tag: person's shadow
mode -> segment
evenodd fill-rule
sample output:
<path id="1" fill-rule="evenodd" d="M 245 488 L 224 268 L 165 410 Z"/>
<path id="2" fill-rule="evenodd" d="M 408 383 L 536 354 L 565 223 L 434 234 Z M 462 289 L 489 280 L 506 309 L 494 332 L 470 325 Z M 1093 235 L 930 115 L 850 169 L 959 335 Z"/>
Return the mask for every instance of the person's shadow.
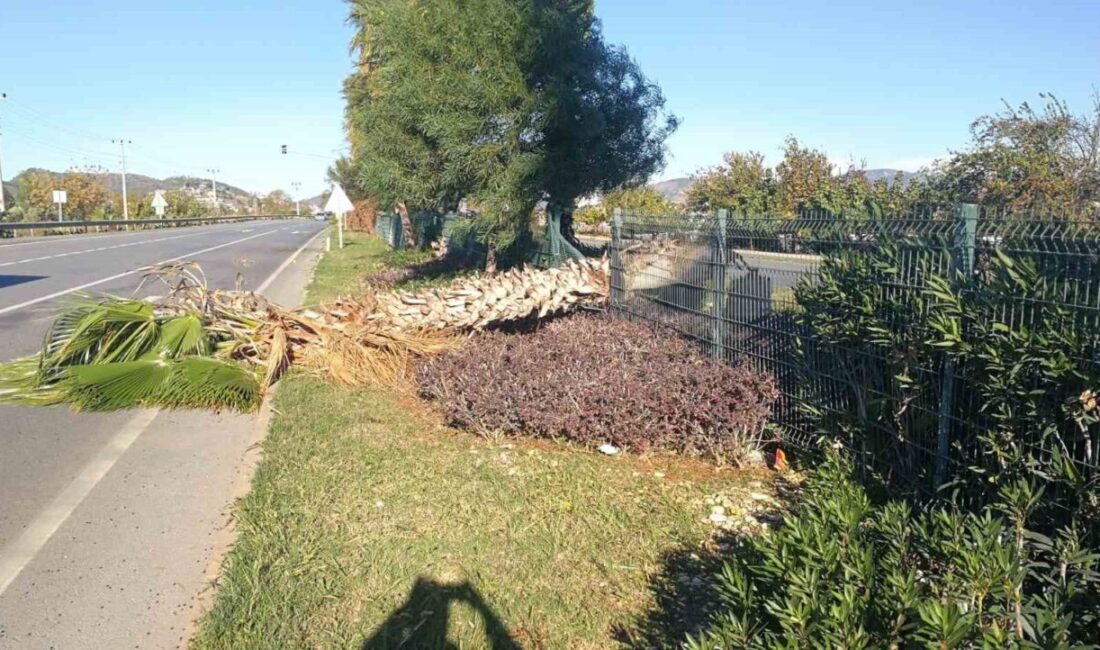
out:
<path id="1" fill-rule="evenodd" d="M 405 602 L 389 616 L 362 646 L 360 650 L 384 650 L 428 648 L 433 649 L 457 650 L 458 646 L 446 640 L 451 607 L 454 602 L 466 603 L 477 611 L 483 620 L 485 636 L 493 650 L 523 650 L 512 637 L 496 614 L 473 587 L 467 581 L 460 584 L 443 584 L 422 577 L 417 579 Z"/>

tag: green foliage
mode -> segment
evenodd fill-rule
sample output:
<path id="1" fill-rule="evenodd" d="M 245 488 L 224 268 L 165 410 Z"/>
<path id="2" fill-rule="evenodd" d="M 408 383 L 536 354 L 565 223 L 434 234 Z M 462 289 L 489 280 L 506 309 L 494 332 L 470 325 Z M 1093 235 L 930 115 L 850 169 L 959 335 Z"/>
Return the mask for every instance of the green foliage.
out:
<path id="1" fill-rule="evenodd" d="M 855 217 L 880 217 L 886 214 L 896 214 L 932 197 L 928 189 L 921 181 L 903 182 L 900 177 L 870 181 L 863 169 L 854 167 L 837 175 L 825 153 L 805 146 L 793 137 L 788 137 L 785 143 L 783 159 L 773 168 L 766 166 L 763 154 L 754 151 L 726 153 L 724 164 L 697 172 L 688 191 L 688 207 L 697 212 L 712 212 L 718 209 L 727 209 L 735 214 L 748 215 L 778 214 L 789 217 L 808 212 L 818 212 Z"/>
<path id="2" fill-rule="evenodd" d="M 1078 116 L 1071 112 L 1066 103 L 1051 95 L 1039 94 L 1044 103 L 1040 110 L 1025 102 L 1016 108 L 1006 104 L 1004 112 L 980 117 L 971 126 L 971 145 L 967 150 L 956 152 L 936 169 L 936 186 L 939 191 L 952 199 L 1002 207 L 1009 211 L 1060 215 L 1072 213 L 1098 213 L 1100 196 L 1100 95 L 1095 95 L 1090 114 Z"/>
<path id="3" fill-rule="evenodd" d="M 1012 213 L 1043 215 L 1100 215 L 1100 94 L 1095 97 L 1087 115 L 1074 115 L 1063 100 L 1041 93 L 1044 104 L 1039 110 L 1026 103 L 1017 107 L 1007 106 L 1002 113 L 978 117 L 971 126 L 971 144 L 905 182 L 900 177 L 870 181 L 860 165 L 836 174 L 825 153 L 805 146 L 791 136 L 785 142 L 782 160 L 773 168 L 766 166 L 761 152 L 727 152 L 723 164 L 698 171 L 688 192 L 689 209 L 708 213 L 723 207 L 737 214 L 778 214 L 791 217 L 808 211 L 857 217 L 897 216 L 920 205 L 956 202 L 978 203 Z"/>
<path id="4" fill-rule="evenodd" d="M 143 406 L 253 410 L 263 396 L 256 373 L 234 362 L 213 358 L 221 339 L 215 332 L 207 331 L 198 313 L 156 314 L 152 304 L 143 301 L 109 298 L 97 301 L 87 299 L 58 317 L 50 328 L 41 354 L 0 365 L 0 400 L 39 406 L 68 403 L 76 410 L 113 410 Z"/>
<path id="5" fill-rule="evenodd" d="M 776 193 L 774 172 L 764 164 L 764 157 L 762 153 L 750 151 L 746 153 L 730 152 L 724 155 L 724 165 L 701 171 L 695 177 L 687 192 L 688 204 L 691 209 L 700 212 L 712 212 L 718 209 L 726 209 L 738 214 L 760 215 L 770 213 L 775 209 Z"/>
<path id="6" fill-rule="evenodd" d="M 212 210 L 205 205 L 192 193 L 179 190 L 169 190 L 163 193 L 168 205 L 165 210 L 165 218 L 188 218 L 208 216 Z M 155 210 L 152 205 L 155 194 L 150 193 L 139 199 L 133 196 L 130 197 L 130 218 L 145 219 L 157 218 Z"/>
<path id="7" fill-rule="evenodd" d="M 67 192 L 67 201 L 63 209 L 65 218 L 88 219 L 107 219 L 115 208 L 114 203 L 119 197 L 108 190 L 100 181 L 99 176 L 102 172 L 96 168 L 74 169 L 59 174 L 37 169 L 27 170 L 12 180 L 17 184 L 16 204 L 24 216 L 23 221 L 46 220 L 55 219 L 57 215 L 56 206 L 53 202 L 53 190 L 63 190 Z"/>
<path id="8" fill-rule="evenodd" d="M 877 647 L 972 648 L 1051 648 L 1090 647 L 1100 641 L 1100 556 L 1084 544 L 1078 529 L 1071 523 L 1049 538 L 1029 530 L 1029 521 L 1044 492 L 1023 480 L 1003 486 L 995 505 L 973 513 L 950 505 L 932 506 L 918 513 L 906 502 L 873 503 L 866 490 L 851 480 L 852 465 L 834 453 L 809 481 L 793 515 L 775 534 L 742 542 L 718 578 L 722 609 L 708 629 L 687 644 L 694 650 L 722 648 L 851 648 Z"/>
<path id="9" fill-rule="evenodd" d="M 675 125 L 675 120 L 659 121 L 664 99 L 623 51 L 605 44 L 589 0 L 548 3 L 532 0 L 448 0 L 424 4 L 393 0 L 354 0 L 351 15 L 358 31 L 353 44 L 361 58 L 359 68 L 345 83 L 351 159 L 334 165 L 332 175 L 348 182 L 357 196 L 376 195 L 381 205 L 411 210 L 453 210 L 463 198 L 475 209 L 483 240 L 501 249 L 524 244 L 534 206 L 543 198 L 556 205 L 571 205 L 575 197 L 641 180 L 664 162 L 664 140 Z"/>
<path id="10" fill-rule="evenodd" d="M 579 223 L 593 225 L 610 220 L 616 209 L 621 209 L 624 214 L 631 214 L 647 217 L 666 217 L 678 214 L 682 211 L 674 204 L 670 202 L 657 190 L 646 186 L 628 188 L 619 188 L 603 194 L 598 205 L 590 206 L 577 210 L 574 214 L 574 219 Z"/>
<path id="11" fill-rule="evenodd" d="M 823 435 L 848 445 L 865 463 L 895 479 L 929 485 L 941 393 L 943 368 L 950 363 L 958 388 L 952 411 L 950 478 L 978 488 L 970 491 L 974 498 L 1022 478 L 1051 485 L 1052 498 L 1037 514 L 1047 527 L 1076 518 L 1095 519 L 1100 512 L 1100 485 L 1096 454 L 1099 417 L 1094 391 L 1100 383 L 1100 365 L 1095 361 L 1100 338 L 1087 313 L 1070 309 L 1065 297 L 1077 281 L 1045 267 L 1042 253 L 1008 255 L 998 251 L 979 259 L 977 273 L 953 278 L 939 270 L 947 267 L 945 250 L 918 255 L 905 243 L 825 257 L 816 282 L 805 281 L 794 291 L 802 310 L 796 317 L 805 334 L 798 351 L 802 370 L 801 401 Z"/>

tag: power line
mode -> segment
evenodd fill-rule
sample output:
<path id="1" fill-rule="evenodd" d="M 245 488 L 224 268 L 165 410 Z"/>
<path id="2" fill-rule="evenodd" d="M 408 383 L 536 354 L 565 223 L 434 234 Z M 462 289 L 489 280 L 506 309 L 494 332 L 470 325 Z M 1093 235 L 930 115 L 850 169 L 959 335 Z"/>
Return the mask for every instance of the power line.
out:
<path id="1" fill-rule="evenodd" d="M 8 96 L 8 100 L 16 111 L 31 119 L 36 120 L 49 127 L 81 139 L 99 142 L 104 142 L 109 139 L 99 135 L 92 134 L 85 132 L 84 133 L 62 126 L 51 119 L 43 117 L 41 113 L 22 102 Z"/>
<path id="2" fill-rule="evenodd" d="M 103 159 L 111 157 L 112 154 L 101 151 L 93 151 L 84 149 L 80 149 L 59 144 L 53 141 L 43 139 L 30 134 L 20 129 L 8 129 L 8 132 L 19 136 L 18 140 L 25 140 L 36 145 L 71 155 L 75 155 L 87 158 L 93 158 L 102 165 Z"/>

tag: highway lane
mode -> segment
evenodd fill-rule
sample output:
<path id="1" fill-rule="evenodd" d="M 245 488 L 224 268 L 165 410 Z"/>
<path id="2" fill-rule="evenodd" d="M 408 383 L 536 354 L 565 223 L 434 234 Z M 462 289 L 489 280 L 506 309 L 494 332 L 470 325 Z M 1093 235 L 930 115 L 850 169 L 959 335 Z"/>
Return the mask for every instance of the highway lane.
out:
<path id="1" fill-rule="evenodd" d="M 101 643 L 76 647 L 111 647 L 132 641 L 138 632 L 154 633 L 166 619 L 176 628 L 195 587 L 194 567 L 180 567 L 180 562 L 197 562 L 209 552 L 210 528 L 227 502 L 226 492 L 249 436 L 249 417 L 192 413 L 150 414 L 148 423 L 133 413 L 77 414 L 63 408 L 39 409 L 0 405 L 0 647 L 72 647 L 73 640 L 87 637 L 102 604 L 109 613 L 119 602 L 145 604 L 141 621 L 100 621 Z M 239 276 L 247 288 L 256 288 L 309 240 L 322 231 L 326 224 L 309 221 L 276 221 L 106 235 L 60 237 L 18 245 L 0 244 L 0 360 L 35 352 L 51 319 L 75 294 L 74 289 L 130 296 L 139 285 L 141 267 L 177 259 L 193 259 L 201 264 L 211 287 L 233 288 Z M 11 549 L 20 546 L 79 485 L 97 463 L 133 430 L 132 448 L 116 458 L 116 468 L 102 475 L 68 518 L 58 522 L 56 532 L 5 588 L 5 572 L 17 564 Z M 57 601 L 81 592 L 69 583 L 82 577 L 88 579 L 84 601 L 88 610 L 76 617 L 72 603 Z M 126 584 L 147 590 L 148 603 L 134 590 L 122 602 L 112 599 Z M 172 637 L 147 637 L 141 647 L 174 647 Z M 132 545 L 112 543 L 112 535 L 132 537 Z M 28 636 L 15 645 L 12 636 L 25 628 Z M 120 562 L 129 567 L 126 574 L 110 573 Z M 140 294 L 158 292 L 151 285 Z M 323 242 L 314 238 L 311 250 Z"/>

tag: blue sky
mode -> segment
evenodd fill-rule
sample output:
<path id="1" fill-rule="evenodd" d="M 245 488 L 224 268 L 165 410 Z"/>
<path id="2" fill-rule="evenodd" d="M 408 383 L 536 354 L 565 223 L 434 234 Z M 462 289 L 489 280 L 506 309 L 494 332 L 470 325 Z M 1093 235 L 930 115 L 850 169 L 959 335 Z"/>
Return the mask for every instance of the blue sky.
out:
<path id="1" fill-rule="evenodd" d="M 1035 100 L 1039 91 L 1053 92 L 1083 112 L 1100 78 L 1100 5 L 1097 1 L 1065 2 L 1006 0 L 999 2 L 856 2 L 704 0 L 596 0 L 608 40 L 624 44 L 667 95 L 668 107 L 684 121 L 670 143 L 670 164 L 659 178 L 678 177 L 719 161 L 723 151 L 756 149 L 775 160 L 787 133 L 828 152 L 835 161 L 864 160 L 869 166 L 914 169 L 966 141 L 968 124 L 977 116 L 999 109 L 1001 101 Z M 134 141 L 127 154 L 130 170 L 157 176 L 220 169 L 223 180 L 260 192 L 302 181 L 304 195 L 321 191 L 328 159 L 343 147 L 341 81 L 350 69 L 345 3 L 335 0 L 0 0 L 0 90 L 11 97 L 0 105 L 0 150 L 6 178 L 26 167 L 101 166 L 117 170 L 118 156 L 109 139 L 121 137 Z M 281 143 L 297 155 L 279 156 Z"/>

